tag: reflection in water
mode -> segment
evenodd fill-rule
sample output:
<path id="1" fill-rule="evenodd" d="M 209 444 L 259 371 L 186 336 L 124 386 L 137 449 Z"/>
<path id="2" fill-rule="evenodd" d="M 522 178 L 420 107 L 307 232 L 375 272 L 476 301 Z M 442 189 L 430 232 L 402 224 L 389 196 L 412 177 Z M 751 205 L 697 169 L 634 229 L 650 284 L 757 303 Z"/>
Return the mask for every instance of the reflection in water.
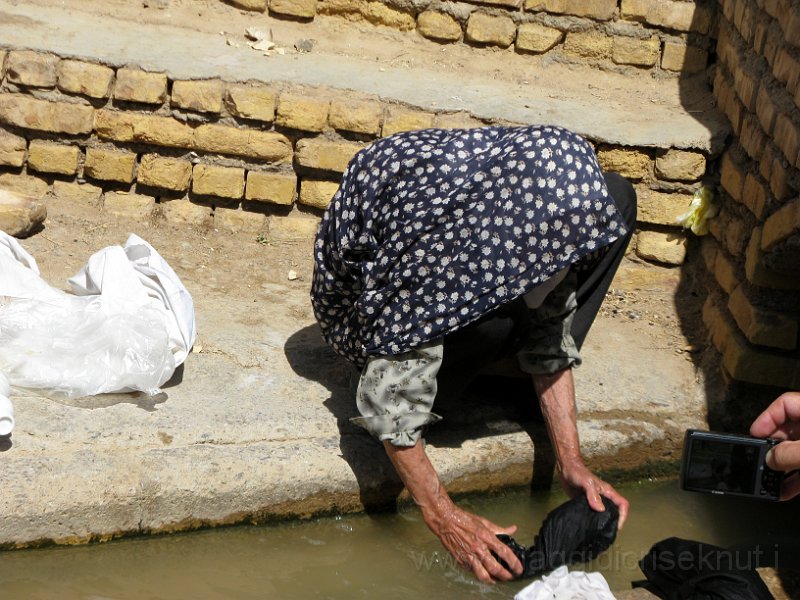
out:
<path id="1" fill-rule="evenodd" d="M 528 582 L 485 586 L 453 566 L 414 508 L 400 514 L 328 518 L 309 522 L 264 526 L 245 526 L 180 535 L 122 541 L 86 547 L 67 547 L 8 552 L 0 555 L 0 580 L 4 598 L 83 600 L 175 600 L 324 599 L 493 598 L 510 598 Z M 800 526 L 796 502 L 778 504 L 679 491 L 675 482 L 619 487 L 632 503 L 630 519 L 612 549 L 584 568 L 603 572 L 612 589 L 629 589 L 631 580 L 643 578 L 636 564 L 653 543 L 672 535 L 727 546 L 750 547 L 760 543 L 760 558 L 769 563 L 776 557 L 787 567 L 799 554 Z M 503 525 L 518 524 L 517 541 L 529 545 L 546 513 L 566 499 L 559 493 L 531 494 L 519 491 L 497 497 L 460 499 L 459 504 Z"/>

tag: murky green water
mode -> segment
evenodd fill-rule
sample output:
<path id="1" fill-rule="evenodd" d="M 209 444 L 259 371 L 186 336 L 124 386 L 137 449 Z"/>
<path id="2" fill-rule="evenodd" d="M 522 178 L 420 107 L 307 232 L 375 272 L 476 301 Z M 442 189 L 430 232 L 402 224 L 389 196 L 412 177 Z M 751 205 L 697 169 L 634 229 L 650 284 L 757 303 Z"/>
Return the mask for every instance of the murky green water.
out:
<path id="1" fill-rule="evenodd" d="M 7 599 L 119 600 L 172 599 L 223 600 L 268 599 L 429 599 L 510 598 L 529 581 L 487 586 L 452 566 L 414 508 L 400 514 L 322 519 L 310 522 L 258 527 L 239 527 L 147 539 L 137 539 L 84 547 L 63 547 L 0 553 L 0 594 Z M 724 545 L 761 543 L 763 557 L 796 563 L 800 526 L 800 502 L 778 504 L 714 497 L 680 491 L 674 482 L 619 487 L 633 504 L 629 520 L 613 548 L 585 569 L 602 571 L 613 589 L 629 589 L 631 580 L 642 578 L 636 563 L 654 542 L 674 535 Z M 517 540 L 529 546 L 546 513 L 566 499 L 560 492 L 537 494 L 514 492 L 498 497 L 463 499 L 458 503 L 501 524 L 518 524 Z"/>

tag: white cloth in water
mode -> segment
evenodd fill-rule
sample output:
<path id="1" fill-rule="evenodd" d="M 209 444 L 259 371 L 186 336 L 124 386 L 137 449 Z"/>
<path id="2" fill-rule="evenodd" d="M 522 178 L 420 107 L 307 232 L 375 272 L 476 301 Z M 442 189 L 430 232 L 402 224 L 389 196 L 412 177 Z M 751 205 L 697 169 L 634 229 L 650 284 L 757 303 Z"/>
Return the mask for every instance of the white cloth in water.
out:
<path id="1" fill-rule="evenodd" d="M 157 392 L 185 359 L 196 338 L 194 309 L 191 296 L 175 273 L 153 247 L 136 235 L 131 235 L 124 247 L 112 246 L 98 251 L 79 272 L 69 280 L 74 295 L 52 287 L 40 277 L 36 262 L 14 238 L 0 231 L 0 370 L 15 387 L 38 389 L 74 397 L 112 392 L 133 391 Z"/>
<path id="2" fill-rule="evenodd" d="M 514 596 L 514 600 L 615 600 L 604 577 L 599 573 L 588 573 L 580 571 L 574 571 L 570 572 L 566 566 L 561 566 L 543 578 L 522 589 Z"/>

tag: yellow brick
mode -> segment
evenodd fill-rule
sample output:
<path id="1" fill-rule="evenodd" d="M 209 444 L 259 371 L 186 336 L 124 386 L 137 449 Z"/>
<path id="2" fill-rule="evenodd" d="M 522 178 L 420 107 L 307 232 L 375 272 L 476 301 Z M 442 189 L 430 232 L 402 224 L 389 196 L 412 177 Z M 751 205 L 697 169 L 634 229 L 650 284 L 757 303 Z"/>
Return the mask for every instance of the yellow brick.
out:
<path id="1" fill-rule="evenodd" d="M 458 41 L 461 37 L 462 33 L 461 24 L 450 15 L 434 10 L 425 10 L 418 16 L 417 23 L 417 29 L 421 35 L 427 38 L 442 41 Z"/>
<path id="2" fill-rule="evenodd" d="M 327 207 L 338 188 L 338 184 L 333 182 L 302 179 L 301 183 L 299 201 L 302 204 L 323 209 Z"/>
<path id="3" fill-rule="evenodd" d="M 24 164 L 26 148 L 26 142 L 25 138 L 13 134 L 4 130 L 0 129 L 0 165 L 19 167 Z"/>
<path id="4" fill-rule="evenodd" d="M 704 34 L 708 32 L 710 27 L 712 14 L 710 10 L 693 2 L 678 0 L 622 0 L 621 7 L 621 17 L 625 19 L 643 22 L 660 27 L 686 32 L 690 31 Z"/>
<path id="5" fill-rule="evenodd" d="M 241 198 L 244 192 L 244 169 L 231 167 L 197 164 L 193 170 L 192 190 L 195 194 L 215 196 L 236 199 Z"/>
<path id="6" fill-rule="evenodd" d="M 134 171 L 136 164 L 136 154 L 122 150 L 98 148 L 87 148 L 86 160 L 84 166 L 84 175 L 94 179 L 130 183 L 134 180 Z"/>
<path id="7" fill-rule="evenodd" d="M 455 113 L 440 113 L 434 118 L 434 123 L 437 128 L 448 129 L 469 129 L 482 127 L 486 125 L 466 112 L 459 112 Z"/>
<path id="8" fill-rule="evenodd" d="M 82 134 L 89 133 L 92 128 L 93 109 L 89 106 L 45 101 L 18 94 L 0 94 L 0 122 L 6 123 L 27 129 L 72 134 Z"/>
<path id="9" fill-rule="evenodd" d="M 784 205 L 766 219 L 763 226 L 761 245 L 761 250 L 768 250 L 775 245 L 783 241 L 796 232 L 800 230 L 800 198 L 798 198 Z"/>
<path id="10" fill-rule="evenodd" d="M 770 188 L 775 199 L 780 202 L 787 199 L 795 193 L 789 178 L 793 175 L 792 170 L 788 169 L 780 156 L 773 156 L 769 178 Z"/>
<path id="11" fill-rule="evenodd" d="M 68 175 L 74 175 L 77 171 L 81 153 L 79 147 L 65 145 L 39 140 L 34 140 L 30 143 L 28 159 L 28 167 L 35 171 Z"/>
<path id="12" fill-rule="evenodd" d="M 250 10 L 262 12 L 266 9 L 267 5 L 267 0 L 229 0 L 231 4 L 238 7 L 246 10 Z"/>
<path id="13" fill-rule="evenodd" d="M 615 12 L 617 4 L 617 0 L 526 0 L 525 5 L 525 11 L 542 11 L 550 13 L 564 14 L 590 18 L 603 21 L 610 20 L 613 16 Z"/>
<path id="14" fill-rule="evenodd" d="M 565 53 L 588 59 L 599 60 L 607 59 L 611 58 L 614 43 L 614 39 L 606 34 L 601 32 L 590 31 L 588 32 L 573 32 L 567 33 L 563 48 Z"/>
<path id="15" fill-rule="evenodd" d="M 472 12 L 469 17 L 466 32 L 466 39 L 469 41 L 483 44 L 496 45 L 502 47 L 508 47 L 513 43 L 516 35 L 516 26 L 514 22 L 510 17 L 502 16 L 495 16 L 480 12 Z"/>
<path id="16" fill-rule="evenodd" d="M 291 141 L 283 135 L 273 132 L 250 129 L 242 129 L 221 125 L 200 125 L 194 132 L 193 148 L 207 152 L 215 152 L 250 157 L 272 162 L 284 162 L 290 160 L 292 153 Z"/>
<path id="17" fill-rule="evenodd" d="M 0 79 L 5 78 L 6 66 L 6 60 L 8 52 L 5 50 L 0 50 Z"/>
<path id="18" fill-rule="evenodd" d="M 171 98 L 171 106 L 194 111 L 219 114 L 222 109 L 222 98 L 224 90 L 223 83 L 219 80 L 174 81 Z"/>
<path id="19" fill-rule="evenodd" d="M 11 50 L 8 55 L 6 67 L 6 73 L 9 82 L 31 87 L 41 87 L 50 88 L 55 86 L 57 81 L 56 66 L 59 58 L 53 55 L 24 50 Z"/>
<path id="20" fill-rule="evenodd" d="M 83 95 L 95 98 L 105 98 L 109 97 L 114 76 L 114 72 L 111 68 L 101 65 L 75 60 L 61 60 L 58 66 L 58 88 L 63 92 Z"/>
<path id="21" fill-rule="evenodd" d="M 187 148 L 192 148 L 193 129 L 189 126 L 170 117 L 165 117 L 102 109 L 95 114 L 95 130 L 100 138 L 124 142 L 138 142 L 170 147 Z"/>
<path id="22" fill-rule="evenodd" d="M 629 179 L 640 180 L 646 178 L 649 172 L 650 158 L 646 153 L 636 149 L 614 148 L 600 148 L 597 153 L 598 159 L 603 169 L 611 172 L 615 172 Z"/>
<path id="23" fill-rule="evenodd" d="M 283 205 L 291 205 L 294 201 L 297 185 L 297 177 L 293 174 L 273 173 L 253 171 L 247 172 L 246 192 L 245 196 L 247 200 L 263 201 Z"/>
<path id="24" fill-rule="evenodd" d="M 779 353 L 775 351 L 760 349 L 747 343 L 738 333 L 733 333 L 726 345 L 722 363 L 723 367 L 733 379 L 753 384 L 792 389 L 800 387 L 800 360 L 793 356 Z"/>
<path id="25" fill-rule="evenodd" d="M 41 199 L 49 192 L 49 184 L 45 181 L 36 177 L 11 173 L 0 173 L 0 189 L 3 189 L 36 198 Z"/>
<path id="26" fill-rule="evenodd" d="M 780 148 L 789 164 L 794 165 L 797 161 L 800 150 L 800 126 L 792 120 L 789 114 L 782 113 L 777 116 L 775 129 L 774 133 L 776 145 Z"/>
<path id="27" fill-rule="evenodd" d="M 367 102 L 349 101 L 345 99 L 334 99 L 331 104 L 328 118 L 330 126 L 338 130 L 360 133 L 375 136 L 380 132 L 383 113 L 383 105 L 379 102 Z"/>
<path id="28" fill-rule="evenodd" d="M 16 193 L 6 189 L 0 189 L 0 230 L 12 236 L 23 237 L 30 235 L 43 223 L 47 215 L 47 208 L 45 203 L 36 198 Z"/>
<path id="29" fill-rule="evenodd" d="M 114 90 L 114 96 L 115 100 L 129 101 L 150 104 L 162 104 L 167 98 L 167 76 L 163 73 L 151 73 L 139 69 L 127 68 L 120 68 L 117 72 L 117 79 Z"/>
<path id="30" fill-rule="evenodd" d="M 350 142 L 337 142 L 315 138 L 299 140 L 297 144 L 296 158 L 299 165 L 308 168 L 343 173 L 352 157 L 364 146 Z"/>
<path id="31" fill-rule="evenodd" d="M 748 173 L 745 179 L 743 190 L 743 202 L 759 220 L 763 219 L 767 204 L 767 199 L 768 195 L 766 186 L 762 183 L 756 175 L 752 173 Z"/>
<path id="32" fill-rule="evenodd" d="M 433 126 L 434 115 L 430 113 L 390 107 L 387 111 L 382 129 L 382 135 L 386 137 L 394 134 L 400 132 L 425 129 Z"/>
<path id="33" fill-rule="evenodd" d="M 788 47 L 783 47 L 777 53 L 772 68 L 773 73 L 778 80 L 786 86 L 790 93 L 795 89 L 800 75 L 800 60 L 794 56 L 795 49 Z"/>
<path id="34" fill-rule="evenodd" d="M 692 195 L 680 193 L 666 193 L 652 190 L 640 184 L 636 189 L 637 195 L 637 221 L 644 223 L 660 225 L 676 225 L 676 218 L 688 209 L 693 197 Z"/>
<path id="35" fill-rule="evenodd" d="M 295 94 L 281 94 L 278 99 L 276 125 L 298 130 L 318 132 L 322 131 L 327 123 L 329 104 L 328 100 L 312 98 Z"/>
<path id="36" fill-rule="evenodd" d="M 636 254 L 641 258 L 666 264 L 677 265 L 684 263 L 686 253 L 686 238 L 684 234 L 678 233 L 664 233 L 652 231 L 642 231 L 638 233 L 636 241 Z"/>
<path id="37" fill-rule="evenodd" d="M 102 188 L 86 183 L 67 182 L 58 180 L 53 181 L 53 195 L 58 199 L 73 203 L 78 203 L 92 205 L 99 203 L 102 193 Z"/>
<path id="38" fill-rule="evenodd" d="M 736 267 L 732 261 L 728 259 L 723 252 L 718 252 L 716 257 L 714 269 L 714 275 L 718 283 L 726 293 L 730 294 L 740 283 L 736 273 Z"/>
<path id="39" fill-rule="evenodd" d="M 176 199 L 160 203 L 159 207 L 166 221 L 173 225 L 187 225 L 200 227 L 208 225 L 212 222 L 212 211 L 210 207 L 194 203 L 188 200 Z"/>
<path id="40" fill-rule="evenodd" d="M 708 60 L 708 55 L 706 51 L 698 47 L 670 42 L 665 42 L 661 63 L 662 68 L 668 70 L 689 73 L 702 71 L 706 68 Z"/>
<path id="41" fill-rule="evenodd" d="M 524 23 L 519 26 L 517 34 L 515 46 L 517 50 L 538 53 L 543 53 L 551 49 L 562 41 L 564 37 L 564 33 L 558 29 L 534 23 Z"/>
<path id="42" fill-rule="evenodd" d="M 759 345 L 789 350 L 794 350 L 797 344 L 798 324 L 797 320 L 779 313 L 754 306 L 744 292 L 743 286 L 739 285 L 731 295 L 728 302 L 728 308 L 740 329 L 751 343 Z"/>
<path id="43" fill-rule="evenodd" d="M 612 60 L 618 64 L 624 64 L 645 67 L 651 67 L 656 65 L 658 61 L 660 50 L 660 40 L 656 35 L 648 39 L 641 39 L 617 36 L 613 40 Z"/>
<path id="44" fill-rule="evenodd" d="M 103 212 L 116 217 L 120 217 L 128 219 L 150 219 L 155 205 L 155 198 L 139 194 L 130 194 L 122 192 L 106 192 L 104 196 L 103 208 Z"/>
<path id="45" fill-rule="evenodd" d="M 655 172 L 658 177 L 669 180 L 678 181 L 697 181 L 705 174 L 706 168 L 706 160 L 704 155 L 694 152 L 675 149 L 670 149 L 656 158 L 655 165 Z"/>
<path id="46" fill-rule="evenodd" d="M 184 191 L 188 189 L 192 171 L 191 161 L 162 157 L 156 154 L 144 154 L 141 159 L 137 177 L 138 183 L 148 186 L 176 191 Z"/>
<path id="47" fill-rule="evenodd" d="M 415 17 L 410 13 L 400 10 L 391 7 L 379 0 L 372 0 L 360 5 L 361 13 L 366 20 L 377 25 L 381 25 L 405 31 L 409 31 L 414 30 L 416 23 Z"/>
<path id="48" fill-rule="evenodd" d="M 307 19 L 313 18 L 316 14 L 317 0 L 270 0 L 269 5 L 270 13 L 274 13 Z"/>
<path id="49" fill-rule="evenodd" d="M 241 232 L 248 233 L 258 233 L 264 231 L 267 227 L 267 220 L 264 214 L 220 207 L 216 207 L 214 214 L 214 224 L 217 228 L 237 233 Z"/>
<path id="50" fill-rule="evenodd" d="M 270 88 L 263 86 L 252 86 L 236 85 L 228 87 L 225 97 L 225 103 L 228 110 L 232 115 L 243 118 L 271 122 L 275 119 L 275 113 L 276 93 Z"/>
<path id="51" fill-rule="evenodd" d="M 319 220 L 315 218 L 305 217 L 271 216 L 269 220 L 269 237 L 277 241 L 284 241 L 305 240 L 310 241 L 315 238 L 319 225 Z"/>
<path id="52" fill-rule="evenodd" d="M 733 159 L 732 155 L 728 151 L 723 158 L 721 169 L 721 185 L 731 196 L 734 200 L 742 202 L 742 192 L 746 175 L 744 167 Z"/>
<path id="53" fill-rule="evenodd" d="M 780 290 L 800 290 L 800 279 L 795 277 L 788 277 L 782 273 L 777 273 L 769 268 L 765 263 L 763 253 L 761 249 L 761 227 L 756 227 L 753 231 L 745 255 L 745 269 L 747 280 L 757 286 Z"/>
<path id="54" fill-rule="evenodd" d="M 768 135 L 772 134 L 774 124 L 777 118 L 778 110 L 776 105 L 770 93 L 770 88 L 767 86 L 762 86 L 759 90 L 756 99 L 756 113 L 760 123 L 764 130 Z"/>

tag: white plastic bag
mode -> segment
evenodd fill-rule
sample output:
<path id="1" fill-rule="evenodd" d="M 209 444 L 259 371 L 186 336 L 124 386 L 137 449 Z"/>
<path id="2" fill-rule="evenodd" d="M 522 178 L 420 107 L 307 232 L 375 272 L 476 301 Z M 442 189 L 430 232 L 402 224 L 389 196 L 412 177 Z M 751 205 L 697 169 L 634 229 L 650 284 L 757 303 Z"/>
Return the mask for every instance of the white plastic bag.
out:
<path id="1" fill-rule="evenodd" d="M 196 337 L 193 303 L 190 295 L 177 276 L 151 245 L 132 234 L 124 247 L 114 246 L 98 251 L 70 281 L 75 296 L 51 287 L 39 277 L 35 261 L 14 239 L 0 231 L 0 370 L 15 387 L 32 388 L 72 398 L 109 392 L 142 391 L 153 395 L 172 375 L 176 367 L 184 361 Z"/>

